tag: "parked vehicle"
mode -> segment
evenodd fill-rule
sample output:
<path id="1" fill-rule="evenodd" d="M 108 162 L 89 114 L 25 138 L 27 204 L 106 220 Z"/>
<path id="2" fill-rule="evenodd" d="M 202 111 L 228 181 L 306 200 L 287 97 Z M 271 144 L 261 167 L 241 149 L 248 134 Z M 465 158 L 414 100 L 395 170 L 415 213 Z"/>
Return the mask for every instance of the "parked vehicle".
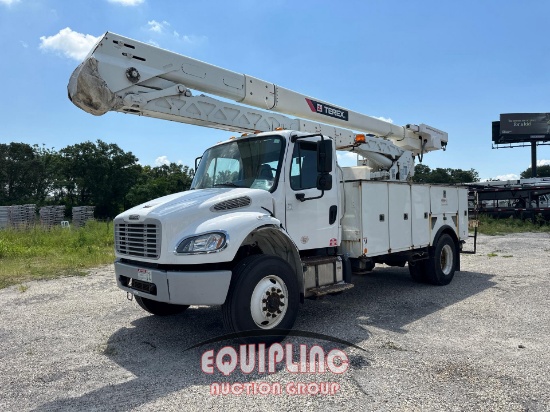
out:
<path id="1" fill-rule="evenodd" d="M 461 187 L 411 184 L 415 159 L 433 150 L 446 149 L 448 134 L 426 124 L 399 126 L 321 101 L 247 75 L 240 74 L 107 32 L 71 77 L 68 88 L 71 102 L 95 116 L 111 111 L 140 115 L 244 133 L 207 149 L 198 160 L 191 190 L 155 199 L 126 211 L 115 218 L 116 278 L 119 288 L 133 295 L 144 310 L 160 316 L 184 311 L 190 305 L 222 305 L 223 322 L 229 332 L 288 330 L 294 324 L 300 303 L 306 298 L 344 291 L 352 287 L 352 270 L 370 270 L 377 264 L 408 266 L 413 280 L 446 286 L 460 267 L 459 253 L 468 235 L 467 189 Z M 337 150 L 355 152 L 361 156 L 356 167 L 339 167 L 336 155 Z M 192 89 L 238 102 L 237 104 L 194 93 Z"/>

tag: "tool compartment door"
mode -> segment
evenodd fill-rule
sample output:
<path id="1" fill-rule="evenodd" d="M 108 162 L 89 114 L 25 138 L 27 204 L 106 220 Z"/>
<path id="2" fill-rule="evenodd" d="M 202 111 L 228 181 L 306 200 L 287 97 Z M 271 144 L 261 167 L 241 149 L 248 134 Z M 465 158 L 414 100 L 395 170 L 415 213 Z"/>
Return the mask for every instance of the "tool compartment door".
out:
<path id="1" fill-rule="evenodd" d="M 389 226 L 389 232 L 390 248 L 392 253 L 409 249 L 412 243 L 411 196 L 410 186 L 408 184 L 392 183 L 388 183 Z"/>
<path id="2" fill-rule="evenodd" d="M 411 192 L 412 214 L 412 243 L 415 249 L 416 248 L 428 246 L 430 242 L 430 190 L 429 186 L 411 185 Z"/>
<path id="3" fill-rule="evenodd" d="M 388 204 L 388 184 L 381 182 L 362 182 L 361 189 L 362 235 L 362 242 L 363 252 L 368 256 L 374 256 L 388 253 L 389 247 L 389 227 Z"/>

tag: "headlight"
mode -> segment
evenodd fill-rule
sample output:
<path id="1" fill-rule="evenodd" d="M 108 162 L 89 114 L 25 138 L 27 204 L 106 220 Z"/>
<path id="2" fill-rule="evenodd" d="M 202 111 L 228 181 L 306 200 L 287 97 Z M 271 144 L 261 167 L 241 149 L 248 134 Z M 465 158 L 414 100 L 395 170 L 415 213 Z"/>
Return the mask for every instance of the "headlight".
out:
<path id="1" fill-rule="evenodd" d="M 220 232 L 213 232 L 184 239 L 177 245 L 175 252 L 178 254 L 193 254 L 217 252 L 223 250 L 227 244 L 227 234 Z"/>

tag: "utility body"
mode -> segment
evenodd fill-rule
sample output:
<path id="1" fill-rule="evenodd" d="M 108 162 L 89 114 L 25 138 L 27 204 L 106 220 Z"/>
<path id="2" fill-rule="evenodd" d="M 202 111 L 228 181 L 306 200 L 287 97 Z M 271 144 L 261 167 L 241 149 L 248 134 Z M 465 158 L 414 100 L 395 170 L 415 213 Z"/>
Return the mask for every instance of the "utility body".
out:
<path id="1" fill-rule="evenodd" d="M 459 254 L 468 235 L 468 209 L 467 188 L 411 184 L 415 159 L 431 151 L 445 149 L 449 138 L 445 132 L 424 124 L 399 126 L 340 107 L 244 74 L 240 74 L 107 32 L 71 77 L 68 88 L 70 98 L 79 108 L 98 116 L 111 110 L 244 133 L 207 149 L 197 161 L 191 191 L 175 193 L 137 206 L 115 217 L 116 278 L 119 288 L 136 296 L 137 303 L 152 314 L 163 315 L 181 312 L 191 305 L 222 305 L 223 321 L 228 331 L 243 335 L 245 331 L 278 332 L 263 340 L 279 340 L 294 323 L 300 303 L 306 298 L 341 292 L 352 287 L 352 272 L 370 271 L 379 263 L 401 266 L 408 264 L 413 280 L 441 285 L 449 283 L 460 266 Z M 339 167 L 336 154 L 338 150 L 358 153 L 357 167 Z M 235 101 L 231 103 L 200 94 L 193 96 L 193 89 Z"/>

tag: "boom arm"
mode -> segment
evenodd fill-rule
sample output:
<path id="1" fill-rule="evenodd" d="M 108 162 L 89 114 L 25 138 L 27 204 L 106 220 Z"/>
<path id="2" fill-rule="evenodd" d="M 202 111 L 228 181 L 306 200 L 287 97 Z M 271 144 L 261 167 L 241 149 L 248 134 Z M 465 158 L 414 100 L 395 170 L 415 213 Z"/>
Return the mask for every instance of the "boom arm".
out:
<path id="1" fill-rule="evenodd" d="M 117 111 L 234 131 L 269 131 L 279 127 L 310 132 L 320 132 L 334 138 L 338 150 L 354 151 L 387 168 L 408 151 L 415 155 L 421 155 L 426 152 L 445 148 L 448 139 L 446 133 L 423 124 L 400 126 L 342 108 L 253 77 L 228 70 L 111 33 L 106 33 L 99 41 L 83 63 L 73 72 L 68 87 L 69 97 L 74 104 L 93 115 L 101 115 L 109 111 Z M 193 96 L 190 88 L 269 111 L 256 110 L 237 104 L 227 103 L 205 96 Z M 367 135 L 364 142 L 357 141 L 355 131 Z M 294 119 L 272 112 L 282 113 L 300 117 Z"/>

